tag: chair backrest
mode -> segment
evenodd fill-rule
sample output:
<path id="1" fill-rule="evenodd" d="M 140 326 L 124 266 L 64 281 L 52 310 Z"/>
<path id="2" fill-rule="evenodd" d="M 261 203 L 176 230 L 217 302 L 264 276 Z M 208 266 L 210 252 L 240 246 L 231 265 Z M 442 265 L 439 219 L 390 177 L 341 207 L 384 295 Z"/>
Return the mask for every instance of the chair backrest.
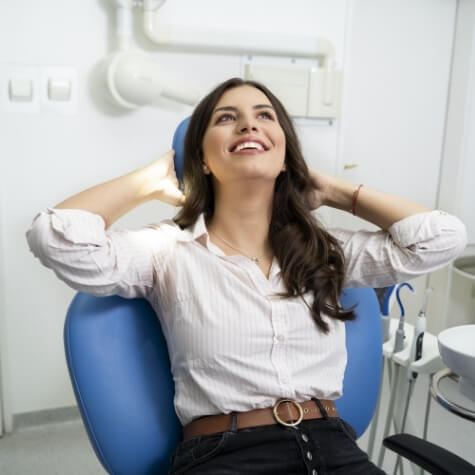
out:
<path id="1" fill-rule="evenodd" d="M 352 289 L 345 289 L 340 297 L 340 303 L 345 308 L 349 308 L 356 304 L 355 312 L 358 317 L 353 321 L 349 321 L 345 323 L 346 334 L 347 364 L 345 371 L 343 386 L 343 396 L 335 401 L 340 416 L 352 425 L 359 437 L 365 432 L 374 414 L 378 399 L 383 368 L 382 337 L 382 322 L 380 312 L 380 306 L 375 291 L 371 288 L 354 288 Z"/>
<path id="2" fill-rule="evenodd" d="M 74 298 L 68 310 L 64 330 L 64 339 L 67 364 L 78 406 L 89 438 L 98 458 L 106 470 L 112 474 L 167 474 L 170 458 L 180 439 L 181 426 L 174 410 L 174 384 L 170 369 L 167 345 L 156 314 L 148 302 L 142 299 L 125 299 L 117 296 L 99 297 L 79 292 Z M 359 436 L 366 428 L 374 412 L 380 383 L 382 355 L 381 321 L 376 296 L 372 289 L 346 289 L 340 301 L 345 308 L 357 303 L 357 321 L 346 323 L 348 360 L 344 383 L 344 396 L 336 402 L 341 416 L 352 424 Z"/>

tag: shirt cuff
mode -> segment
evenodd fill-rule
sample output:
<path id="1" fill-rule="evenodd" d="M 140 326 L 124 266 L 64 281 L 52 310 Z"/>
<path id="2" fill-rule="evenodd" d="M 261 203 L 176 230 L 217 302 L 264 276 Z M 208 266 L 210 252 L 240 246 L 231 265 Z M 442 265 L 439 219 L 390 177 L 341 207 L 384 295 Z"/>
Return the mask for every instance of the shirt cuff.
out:
<path id="1" fill-rule="evenodd" d="M 63 209 L 47 208 L 46 213 L 51 215 L 51 227 L 67 241 L 77 244 L 90 244 L 99 246 L 104 245 L 107 241 L 105 230 L 105 222 L 102 216 L 85 210 L 75 209 Z"/>

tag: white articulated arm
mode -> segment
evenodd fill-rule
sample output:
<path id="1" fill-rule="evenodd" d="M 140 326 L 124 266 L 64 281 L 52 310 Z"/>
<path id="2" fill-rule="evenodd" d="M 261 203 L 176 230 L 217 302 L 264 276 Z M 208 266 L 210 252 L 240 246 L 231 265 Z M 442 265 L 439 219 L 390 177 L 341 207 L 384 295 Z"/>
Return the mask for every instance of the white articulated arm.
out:
<path id="1" fill-rule="evenodd" d="M 132 28 L 132 8 L 140 5 L 143 9 L 143 26 L 145 34 L 151 41 L 163 47 L 198 52 L 232 54 L 255 54 L 316 59 L 320 61 L 320 68 L 309 68 L 304 92 L 298 91 L 305 95 L 303 110 L 296 111 L 296 115 L 306 115 L 310 117 L 337 117 L 339 104 L 339 88 L 341 72 L 335 70 L 335 51 L 333 45 L 325 38 L 227 30 L 208 28 L 181 26 L 166 24 L 160 25 L 156 24 L 156 11 L 164 4 L 166 0 L 110 0 L 116 4 L 117 32 L 119 50 L 107 58 L 107 86 L 114 101 L 123 107 L 136 108 L 150 103 L 161 96 L 191 105 L 195 105 L 199 98 L 199 94 L 179 80 L 179 76 L 164 69 L 148 54 L 130 46 L 130 40 Z"/>
<path id="2" fill-rule="evenodd" d="M 143 26 L 146 36 L 153 42 L 162 46 L 174 47 L 181 49 L 218 53 L 237 54 L 260 54 L 264 55 L 321 59 L 323 67 L 334 68 L 335 54 L 333 45 L 325 38 L 306 36 L 285 35 L 271 33 L 253 32 L 225 29 L 217 29 L 165 24 L 156 25 L 156 11 L 164 2 L 151 1 L 144 0 L 143 7 Z"/>
<path id="3" fill-rule="evenodd" d="M 120 105 L 127 108 L 135 108 L 149 104 L 161 96 L 187 104 L 195 105 L 199 97 L 198 93 L 183 84 L 158 63 L 154 58 L 138 49 L 130 49 L 125 51 L 119 51 L 108 57 L 106 65 L 108 89 L 114 100 Z"/>

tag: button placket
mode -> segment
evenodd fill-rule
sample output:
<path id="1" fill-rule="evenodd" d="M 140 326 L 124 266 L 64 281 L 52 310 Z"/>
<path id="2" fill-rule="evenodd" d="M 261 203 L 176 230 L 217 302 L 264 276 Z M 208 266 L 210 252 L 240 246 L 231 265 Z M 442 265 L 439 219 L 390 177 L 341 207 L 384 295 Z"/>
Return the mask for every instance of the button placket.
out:
<path id="1" fill-rule="evenodd" d="M 295 434 L 298 440 L 298 443 L 300 447 L 303 459 L 308 471 L 308 475 L 318 475 L 318 470 L 316 469 L 317 457 L 312 454 L 312 450 L 315 448 L 311 441 L 309 435 L 299 426 L 292 428 L 296 431 Z"/>
<path id="2" fill-rule="evenodd" d="M 277 376 L 280 384 L 286 385 L 290 384 L 290 372 L 287 365 L 286 354 L 285 335 L 286 331 L 285 320 L 285 316 L 281 307 L 278 302 L 271 301 L 272 309 L 272 324 L 274 332 L 273 342 L 271 356 L 272 361 L 277 371 Z"/>

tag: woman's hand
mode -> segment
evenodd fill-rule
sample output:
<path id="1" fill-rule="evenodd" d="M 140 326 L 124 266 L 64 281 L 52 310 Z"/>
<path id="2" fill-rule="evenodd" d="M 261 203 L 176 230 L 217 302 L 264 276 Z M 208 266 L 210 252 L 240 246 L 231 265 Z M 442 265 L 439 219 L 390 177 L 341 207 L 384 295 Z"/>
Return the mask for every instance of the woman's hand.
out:
<path id="1" fill-rule="evenodd" d="M 182 206 L 187 199 L 180 189 L 174 165 L 174 157 L 175 151 L 171 149 L 157 160 L 149 165 L 143 168 L 142 171 L 145 177 L 146 186 L 152 199 L 156 199 L 175 206 Z"/>
<path id="2" fill-rule="evenodd" d="M 327 204 L 328 199 L 332 185 L 333 181 L 333 177 L 313 169 L 309 168 L 310 175 L 312 184 L 314 189 L 311 198 L 310 202 L 311 210 L 315 210 L 321 206 Z"/>

